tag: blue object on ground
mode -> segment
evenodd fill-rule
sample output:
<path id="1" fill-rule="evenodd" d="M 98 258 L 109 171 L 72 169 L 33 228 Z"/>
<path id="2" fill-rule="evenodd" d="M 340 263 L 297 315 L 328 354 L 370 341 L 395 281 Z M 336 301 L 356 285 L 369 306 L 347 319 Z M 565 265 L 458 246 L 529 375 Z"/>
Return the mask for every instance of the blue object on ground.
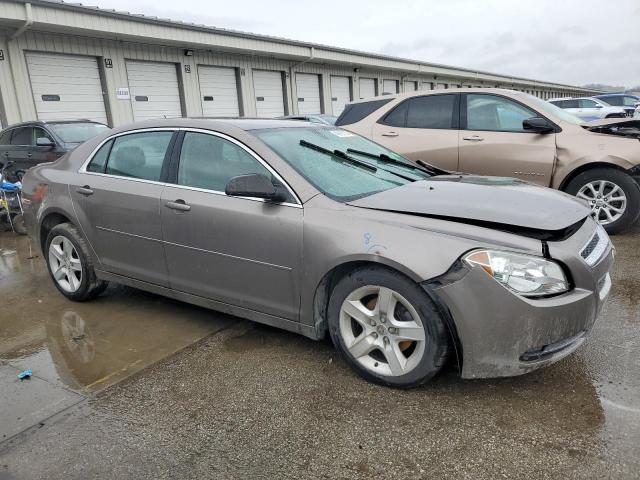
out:
<path id="1" fill-rule="evenodd" d="M 18 374 L 18 378 L 21 380 L 23 380 L 26 378 L 30 378 L 32 375 L 32 371 L 33 370 L 29 369 Z"/>

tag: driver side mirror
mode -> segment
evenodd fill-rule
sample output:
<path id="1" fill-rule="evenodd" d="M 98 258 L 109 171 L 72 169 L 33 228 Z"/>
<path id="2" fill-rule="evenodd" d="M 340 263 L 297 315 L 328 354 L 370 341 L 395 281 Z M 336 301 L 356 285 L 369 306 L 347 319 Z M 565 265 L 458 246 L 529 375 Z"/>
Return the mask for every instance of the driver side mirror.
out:
<path id="1" fill-rule="evenodd" d="M 226 195 L 233 196 L 260 198 L 274 202 L 280 203 L 287 200 L 287 192 L 283 187 L 273 185 L 272 181 L 267 176 L 260 174 L 249 174 L 234 177 L 230 179 L 225 188 Z"/>
<path id="2" fill-rule="evenodd" d="M 539 117 L 531 117 L 531 118 L 523 120 L 523 130 L 530 131 L 542 134 L 554 132 L 555 130 L 554 126 L 549 123 L 546 119 Z"/>
<path id="3" fill-rule="evenodd" d="M 53 147 L 56 145 L 53 141 L 46 137 L 40 137 L 36 139 L 36 146 L 41 147 Z"/>
<path id="4" fill-rule="evenodd" d="M 595 107 L 596 108 L 600 109 L 603 108 L 603 105 L 599 104 L 596 104 Z"/>

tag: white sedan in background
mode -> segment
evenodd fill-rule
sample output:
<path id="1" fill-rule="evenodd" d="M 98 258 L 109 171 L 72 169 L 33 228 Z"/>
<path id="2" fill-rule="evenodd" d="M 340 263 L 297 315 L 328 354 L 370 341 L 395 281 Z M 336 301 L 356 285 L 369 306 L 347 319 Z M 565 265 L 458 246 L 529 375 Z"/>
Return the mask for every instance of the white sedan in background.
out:
<path id="1" fill-rule="evenodd" d="M 548 100 L 549 102 L 586 121 L 590 121 L 611 118 L 623 118 L 627 117 L 627 112 L 623 107 L 611 106 L 604 102 L 598 99 L 585 97 L 586 98 L 561 98 Z"/>

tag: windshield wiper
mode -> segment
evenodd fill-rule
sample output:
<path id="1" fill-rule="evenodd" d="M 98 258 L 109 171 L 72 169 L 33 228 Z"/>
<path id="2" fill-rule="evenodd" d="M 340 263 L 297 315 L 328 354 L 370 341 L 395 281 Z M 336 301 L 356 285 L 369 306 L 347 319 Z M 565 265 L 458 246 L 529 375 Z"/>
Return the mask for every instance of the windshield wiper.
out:
<path id="1" fill-rule="evenodd" d="M 407 163 L 400 161 L 394 159 L 388 155 L 383 153 L 379 154 L 375 154 L 355 149 L 348 148 L 347 152 L 372 158 L 376 159 L 384 163 L 388 163 L 405 167 L 414 170 L 418 170 L 427 173 L 431 175 L 436 175 L 435 171 L 424 167 L 420 167 Z"/>
<path id="2" fill-rule="evenodd" d="M 363 162 L 349 156 L 346 153 L 339 150 L 331 150 L 312 143 L 305 140 L 300 140 L 299 144 L 304 147 L 329 155 L 333 157 L 352 164 L 359 167 L 372 172 L 377 172 L 377 167 L 374 166 L 366 162 Z"/>

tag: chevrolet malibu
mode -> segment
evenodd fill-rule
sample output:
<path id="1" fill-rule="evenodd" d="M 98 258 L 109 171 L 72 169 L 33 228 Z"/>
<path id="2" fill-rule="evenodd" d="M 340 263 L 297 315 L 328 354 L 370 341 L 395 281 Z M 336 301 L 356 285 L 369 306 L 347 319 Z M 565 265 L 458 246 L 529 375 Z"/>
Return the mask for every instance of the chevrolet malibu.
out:
<path id="1" fill-rule="evenodd" d="M 416 386 L 431 379 L 449 359 L 457 362 L 462 378 L 515 376 L 555 362 L 577 349 L 589 334 L 611 286 L 609 274 L 614 251 L 605 231 L 591 218 L 589 209 L 571 196 L 514 179 L 453 174 L 413 162 L 356 134 L 329 126 L 286 120 L 218 120 L 166 119 L 119 128 L 91 140 L 55 162 L 34 167 L 24 177 L 27 222 L 33 237 L 42 250 L 55 286 L 67 298 L 81 302 L 99 296 L 110 280 L 319 339 L 328 334 L 354 370 L 366 379 L 393 387 Z"/>

